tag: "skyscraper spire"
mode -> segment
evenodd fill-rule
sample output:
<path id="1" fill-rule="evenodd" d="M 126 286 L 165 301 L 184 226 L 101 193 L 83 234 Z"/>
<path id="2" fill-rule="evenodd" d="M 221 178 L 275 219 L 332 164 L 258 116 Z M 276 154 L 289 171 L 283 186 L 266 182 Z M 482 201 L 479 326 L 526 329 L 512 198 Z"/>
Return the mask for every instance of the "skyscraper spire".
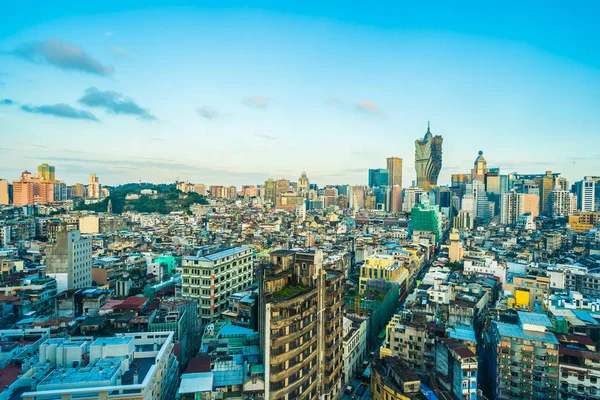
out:
<path id="1" fill-rule="evenodd" d="M 428 125 L 427 132 L 430 132 L 430 122 L 428 119 Z"/>

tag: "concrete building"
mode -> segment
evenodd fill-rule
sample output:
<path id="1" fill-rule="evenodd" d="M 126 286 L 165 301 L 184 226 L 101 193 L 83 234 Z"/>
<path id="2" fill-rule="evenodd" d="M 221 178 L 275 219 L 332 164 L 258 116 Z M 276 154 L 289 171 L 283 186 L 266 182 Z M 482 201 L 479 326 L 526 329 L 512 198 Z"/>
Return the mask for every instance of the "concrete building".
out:
<path id="1" fill-rule="evenodd" d="M 512 189 L 511 191 L 502 194 L 500 198 L 500 219 L 502 224 L 509 225 L 516 223 L 521 215 L 528 213 L 534 218 L 539 215 L 539 196 L 535 194 L 518 193 Z"/>
<path id="2" fill-rule="evenodd" d="M 559 342 L 560 386 L 560 398 L 567 400 L 592 399 L 600 397 L 600 389 L 598 385 L 598 379 L 600 376 L 600 355 L 594 342 L 584 335 L 556 335 Z"/>
<path id="3" fill-rule="evenodd" d="M 196 255 L 184 257 L 182 263 L 182 297 L 198 301 L 200 324 L 203 327 L 219 318 L 222 312 L 228 308 L 228 299 L 230 295 L 248 288 L 253 283 L 252 260 L 252 250 L 242 247 L 227 247 L 205 246 L 199 248 Z"/>
<path id="4" fill-rule="evenodd" d="M 472 180 L 472 181 L 465 185 L 465 196 L 472 195 L 474 200 L 475 206 L 474 212 L 476 218 L 484 221 L 489 220 L 492 216 L 490 210 L 487 194 L 485 190 L 485 186 L 483 182 L 477 179 Z"/>
<path id="5" fill-rule="evenodd" d="M 435 339 L 428 331 L 425 324 L 402 320 L 401 316 L 396 314 L 387 325 L 386 330 L 386 338 L 385 343 L 380 350 L 380 355 L 397 357 L 404 361 L 411 370 L 422 372 L 433 372 L 435 364 Z"/>
<path id="6" fill-rule="evenodd" d="M 403 159 L 396 157 L 387 158 L 387 163 L 388 181 L 387 186 L 392 187 L 396 185 L 402 187 L 402 169 Z"/>
<path id="7" fill-rule="evenodd" d="M 261 343 L 265 362 L 265 399 L 317 399 L 330 400 L 340 396 L 342 386 L 343 352 L 342 293 L 344 272 L 323 269 L 322 251 L 305 251 L 277 250 L 270 254 L 270 265 L 263 265 L 259 277 L 259 287 Z"/>
<path id="8" fill-rule="evenodd" d="M 383 254 L 375 254 L 366 258 L 360 268 L 359 287 L 359 293 L 362 294 L 367 290 L 367 282 L 378 279 L 390 282 L 397 283 L 402 290 L 406 289 L 409 272 L 402 263 L 398 262 L 393 255 Z"/>
<path id="9" fill-rule="evenodd" d="M 153 311 L 148 318 L 148 332 L 174 332 L 173 341 L 179 344 L 181 348 L 179 356 L 179 360 L 185 365 L 190 358 L 194 357 L 197 353 L 199 348 L 200 340 L 198 328 L 198 306 L 195 300 L 180 298 L 161 298 L 159 301 L 159 308 Z"/>
<path id="10" fill-rule="evenodd" d="M 87 197 L 90 199 L 100 199 L 101 197 L 101 190 L 102 188 L 100 183 L 99 182 L 99 178 L 95 175 L 97 174 L 90 174 L 90 181 L 88 185 L 87 186 Z"/>
<path id="11" fill-rule="evenodd" d="M 528 398 L 559 399 L 558 385 L 559 379 L 559 348 L 558 341 L 554 335 L 547 330 L 553 326 L 547 315 L 526 312 L 519 312 L 517 317 L 509 317 L 491 322 L 491 337 L 493 354 L 495 361 L 492 366 L 492 377 L 495 377 L 495 394 L 497 400 L 507 400 L 517 398 Z"/>
<path id="12" fill-rule="evenodd" d="M 433 136 L 428 125 L 427 131 L 423 139 L 419 139 L 415 141 L 415 164 L 417 179 L 417 186 L 421 188 L 426 192 L 438 185 L 437 182 L 442 163 L 442 148 L 443 138 L 439 135 Z"/>
<path id="13" fill-rule="evenodd" d="M 173 351 L 173 332 L 160 333 L 156 332 L 150 333 L 136 332 L 123 334 L 113 337 L 101 337 L 92 342 L 85 338 L 81 340 L 73 340 L 62 338 L 48 339 L 39 347 L 39 360 L 33 372 L 31 382 L 31 390 L 22 394 L 23 400 L 59 399 L 66 400 L 84 398 L 88 399 L 151 400 L 166 400 L 175 398 L 177 378 L 178 362 Z"/>
<path id="14" fill-rule="evenodd" d="M 47 247 L 46 262 L 46 274 L 56 279 L 58 292 L 71 289 L 88 288 L 92 286 L 92 239 L 89 237 L 82 237 L 79 230 L 66 231 L 58 231 L 56 243 Z"/>
<path id="15" fill-rule="evenodd" d="M 376 400 L 409 400 L 422 398 L 420 392 L 421 381 L 418 375 L 404 362 L 398 358 L 390 357 L 385 357 L 381 359 L 375 357 L 371 364 L 371 399 Z"/>
<path id="16" fill-rule="evenodd" d="M 503 285 L 506 281 L 507 273 L 507 268 L 506 264 L 498 263 L 497 261 L 490 258 L 477 259 L 475 258 L 466 258 L 464 261 L 464 270 L 465 272 L 489 275 L 497 276 Z"/>
<path id="17" fill-rule="evenodd" d="M 478 394 L 477 382 L 478 374 L 478 362 L 476 354 L 466 345 L 457 339 L 445 338 L 437 338 L 435 349 L 436 353 L 435 362 L 435 367 L 438 385 L 446 391 L 451 392 L 454 399 L 473 400 L 478 400 Z"/>
<path id="18" fill-rule="evenodd" d="M 56 180 L 55 175 L 55 166 L 44 163 L 38 166 L 38 174 L 41 180 L 49 181 L 53 181 Z"/>
<path id="19" fill-rule="evenodd" d="M 31 205 L 38 201 L 39 201 L 41 180 L 37 175 L 29 173 L 28 171 L 24 171 L 18 181 L 13 181 L 13 205 L 20 206 Z"/>
<path id="20" fill-rule="evenodd" d="M 421 197 L 424 193 L 423 189 L 419 187 L 412 186 L 405 189 L 403 198 L 402 209 L 406 212 L 410 212 L 415 205 L 420 203 Z"/>
<path id="21" fill-rule="evenodd" d="M 89 216 L 80 217 L 78 222 L 79 226 L 79 229 L 82 234 L 96 234 L 100 232 L 100 217 L 96 215 L 87 215 Z"/>
<path id="22" fill-rule="evenodd" d="M 549 202 L 551 192 L 559 187 L 559 189 L 566 190 L 566 184 L 561 183 L 560 173 L 552 173 L 552 171 L 546 171 L 546 173 L 540 177 L 536 177 L 539 186 L 540 206 L 540 212 L 546 214 L 550 214 L 551 202 Z"/>
<path id="23" fill-rule="evenodd" d="M 344 370 L 343 374 L 344 384 L 348 385 L 361 367 L 363 361 L 367 356 L 367 319 L 363 317 L 361 318 L 354 316 L 343 316 L 343 323 L 344 331 L 343 350 L 344 354 L 343 359 Z"/>
<path id="24" fill-rule="evenodd" d="M 595 211 L 595 180 L 590 177 L 585 177 L 584 180 L 580 181 L 575 184 L 576 188 L 577 200 L 577 209 L 583 212 L 591 212 Z"/>
<path id="25" fill-rule="evenodd" d="M 0 179 L 0 205 L 6 205 L 10 204 L 10 189 L 8 180 L 2 179 Z"/>
<path id="26" fill-rule="evenodd" d="M 449 255 L 450 262 L 460 262 L 463 260 L 464 254 L 463 244 L 459 233 L 457 229 L 453 229 L 450 235 L 450 243 L 448 251 Z"/>
<path id="27" fill-rule="evenodd" d="M 193 191 L 198 194 L 204 196 L 206 196 L 206 187 L 204 184 L 198 183 L 196 184 L 194 184 L 194 188 Z"/>
<path id="28" fill-rule="evenodd" d="M 566 216 L 573 215 L 577 209 L 577 195 L 566 190 L 556 189 L 550 192 L 548 199 L 549 207 L 547 210 L 550 215 L 555 216 Z"/>

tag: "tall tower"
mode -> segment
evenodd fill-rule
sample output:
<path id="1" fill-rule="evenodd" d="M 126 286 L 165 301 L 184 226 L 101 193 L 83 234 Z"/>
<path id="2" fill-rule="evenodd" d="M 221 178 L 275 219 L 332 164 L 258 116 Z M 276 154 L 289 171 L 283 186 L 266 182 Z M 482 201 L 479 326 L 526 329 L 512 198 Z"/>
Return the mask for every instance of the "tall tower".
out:
<path id="1" fill-rule="evenodd" d="M 426 192 L 437 186 L 437 182 L 442 163 L 442 148 L 443 138 L 439 135 L 433 136 L 428 125 L 427 131 L 423 139 L 419 139 L 415 141 L 415 166 L 417 178 L 417 186 L 421 188 Z"/>
<path id="2" fill-rule="evenodd" d="M 487 162 L 483 155 L 483 151 L 479 151 L 478 156 L 474 163 L 474 167 L 471 172 L 471 180 L 476 179 L 481 182 L 485 182 L 485 177 L 489 170 L 488 170 L 487 166 Z"/>
<path id="3" fill-rule="evenodd" d="M 396 185 L 402 187 L 402 165 L 403 159 L 396 157 L 387 158 L 388 184 L 389 187 L 392 187 Z"/>
<path id="4" fill-rule="evenodd" d="M 309 180 L 307 176 L 306 172 L 302 172 L 302 173 L 297 183 L 297 190 L 299 195 L 304 195 L 308 192 L 309 188 Z"/>

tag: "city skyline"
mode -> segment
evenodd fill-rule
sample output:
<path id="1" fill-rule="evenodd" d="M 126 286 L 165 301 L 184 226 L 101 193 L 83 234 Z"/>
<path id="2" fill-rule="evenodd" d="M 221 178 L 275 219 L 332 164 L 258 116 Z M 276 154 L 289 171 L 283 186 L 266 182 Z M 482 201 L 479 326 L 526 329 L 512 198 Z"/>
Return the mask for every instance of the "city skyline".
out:
<path id="1" fill-rule="evenodd" d="M 432 12 L 428 7 L 399 4 L 366 14 L 362 7 L 335 8 L 310 3 L 291 7 L 258 2 L 250 9 L 238 1 L 197 9 L 184 2 L 169 7 L 159 1 L 127 9 L 114 1 L 98 6 L 71 4 L 29 12 L 18 5 L 9 5 L 11 20 L 0 23 L 0 176 L 11 181 L 42 162 L 56 165 L 59 178 L 69 182 L 86 182 L 89 173 L 96 173 L 108 185 L 139 181 L 172 182 L 176 179 L 230 185 L 265 182 L 266 177 L 296 179 L 304 169 L 312 181 L 322 184 L 366 184 L 368 168 L 384 168 L 387 156 L 404 158 L 404 187 L 415 180 L 413 140 L 423 136 L 430 119 L 432 134 L 444 136 L 444 159 L 438 185 L 450 184 L 450 174 L 468 172 L 479 149 L 484 151 L 490 167 L 500 167 L 502 172 L 539 173 L 556 170 L 572 182 L 598 171 L 598 153 L 584 153 L 571 141 L 575 135 L 588 148 L 598 144 L 600 78 L 596 27 L 591 18 L 595 4 L 570 11 L 573 23 L 555 24 L 562 16 L 560 8 L 541 8 L 534 2 L 518 12 L 509 6 L 502 11 L 466 6 L 461 10 L 439 4 Z M 173 25 L 165 32 L 165 22 Z"/>

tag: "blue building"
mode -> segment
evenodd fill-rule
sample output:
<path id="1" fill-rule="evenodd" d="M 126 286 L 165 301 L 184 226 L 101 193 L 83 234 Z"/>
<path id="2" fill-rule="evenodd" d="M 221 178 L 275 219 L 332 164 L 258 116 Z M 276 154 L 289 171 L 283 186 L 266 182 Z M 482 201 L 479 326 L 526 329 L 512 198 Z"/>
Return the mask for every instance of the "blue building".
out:
<path id="1" fill-rule="evenodd" d="M 477 400 L 477 396 L 478 362 L 476 354 L 466 345 L 459 340 L 448 338 L 438 338 L 436 343 L 435 354 L 436 376 L 440 387 L 452 393 L 453 397 L 457 399 Z"/>
<path id="2" fill-rule="evenodd" d="M 369 173 L 368 185 L 372 188 L 382 186 L 388 186 L 388 169 L 369 169 L 368 173 Z"/>

